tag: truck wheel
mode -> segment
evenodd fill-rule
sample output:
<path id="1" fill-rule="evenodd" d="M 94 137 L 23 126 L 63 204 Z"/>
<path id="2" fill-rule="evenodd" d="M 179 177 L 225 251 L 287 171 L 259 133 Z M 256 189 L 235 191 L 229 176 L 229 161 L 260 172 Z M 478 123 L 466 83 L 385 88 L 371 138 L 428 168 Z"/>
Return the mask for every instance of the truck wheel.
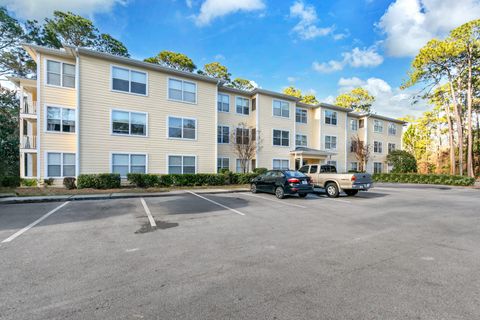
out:
<path id="1" fill-rule="evenodd" d="M 336 184 L 331 182 L 327 184 L 325 188 L 326 190 L 327 196 L 331 198 L 337 198 L 339 195 L 339 190 Z"/>
<path id="2" fill-rule="evenodd" d="M 344 190 L 348 197 L 349 196 L 355 196 L 358 192 L 358 190 Z"/>
<path id="3" fill-rule="evenodd" d="M 283 199 L 285 197 L 284 190 L 282 187 L 277 187 L 275 190 L 275 194 L 278 199 Z"/>
<path id="4" fill-rule="evenodd" d="M 257 193 L 257 189 L 256 184 L 252 183 L 251 186 L 250 190 L 252 194 L 253 193 Z"/>
<path id="5" fill-rule="evenodd" d="M 307 195 L 307 193 L 299 193 L 299 197 L 301 198 L 305 198 Z"/>

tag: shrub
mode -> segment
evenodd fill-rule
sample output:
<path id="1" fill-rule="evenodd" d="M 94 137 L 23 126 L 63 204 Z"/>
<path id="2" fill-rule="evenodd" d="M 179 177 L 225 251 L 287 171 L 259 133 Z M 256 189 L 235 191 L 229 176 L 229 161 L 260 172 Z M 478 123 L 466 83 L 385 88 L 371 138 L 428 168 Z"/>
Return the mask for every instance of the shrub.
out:
<path id="1" fill-rule="evenodd" d="M 77 180 L 73 177 L 65 177 L 63 180 L 63 184 L 65 187 L 65 188 L 69 190 L 77 188 L 75 182 Z"/>
<path id="2" fill-rule="evenodd" d="M 462 186 L 469 186 L 475 184 L 475 179 L 465 176 L 456 176 L 437 174 L 427 174 L 405 173 L 382 173 L 378 174 L 373 174 L 373 182 L 382 182 L 405 183 L 410 183 L 433 184 L 451 185 Z"/>
<path id="3" fill-rule="evenodd" d="M 82 174 L 78 176 L 77 185 L 78 189 L 85 188 L 104 189 L 108 189 L 119 188 L 121 185 L 121 179 L 120 174 L 110 173 L 103 173 L 101 174 Z"/>
<path id="4" fill-rule="evenodd" d="M 43 180 L 44 184 L 44 185 L 49 186 L 53 185 L 54 181 L 54 179 L 52 178 L 47 178 L 49 179 L 45 179 Z"/>
<path id="5" fill-rule="evenodd" d="M 20 177 L 16 176 L 0 176 L 0 187 L 18 187 L 20 184 Z"/>
<path id="6" fill-rule="evenodd" d="M 253 169 L 253 173 L 258 174 L 256 175 L 264 174 L 269 170 L 266 168 L 261 167 Z"/>
<path id="7" fill-rule="evenodd" d="M 38 183 L 37 179 L 21 179 L 21 185 L 23 186 L 32 187 L 36 187 Z"/>
<path id="8" fill-rule="evenodd" d="M 387 161 L 393 165 L 392 173 L 413 173 L 417 172 L 417 164 L 416 160 L 414 156 L 408 152 L 403 150 L 395 150 L 390 152 L 387 156 Z"/>
<path id="9" fill-rule="evenodd" d="M 137 187 L 142 188 L 149 188 L 154 187 L 159 185 L 160 180 L 160 176 L 152 174 L 130 173 L 127 176 L 128 181 Z"/>
<path id="10" fill-rule="evenodd" d="M 202 173 L 194 174 L 166 174 L 162 175 L 148 174 L 128 174 L 127 178 L 129 182 L 137 187 L 143 188 L 156 187 L 183 186 L 211 186 L 231 184 L 247 184 L 259 174 L 253 173 L 233 173 L 228 171 L 224 174 L 206 174 Z M 79 178 L 79 186 L 80 184 L 80 176 Z"/>

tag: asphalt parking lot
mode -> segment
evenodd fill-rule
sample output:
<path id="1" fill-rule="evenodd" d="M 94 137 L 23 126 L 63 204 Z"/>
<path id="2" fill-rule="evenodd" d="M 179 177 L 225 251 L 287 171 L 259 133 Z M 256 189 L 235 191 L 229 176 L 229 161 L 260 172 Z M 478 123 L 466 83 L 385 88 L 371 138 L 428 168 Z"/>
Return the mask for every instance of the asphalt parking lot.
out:
<path id="1" fill-rule="evenodd" d="M 0 319 L 480 319 L 480 190 L 444 187 L 401 187 L 381 186 L 355 197 L 327 198 L 322 195 L 278 200 L 273 195 L 241 193 L 202 195 L 189 193 L 152 198 L 0 205 Z"/>

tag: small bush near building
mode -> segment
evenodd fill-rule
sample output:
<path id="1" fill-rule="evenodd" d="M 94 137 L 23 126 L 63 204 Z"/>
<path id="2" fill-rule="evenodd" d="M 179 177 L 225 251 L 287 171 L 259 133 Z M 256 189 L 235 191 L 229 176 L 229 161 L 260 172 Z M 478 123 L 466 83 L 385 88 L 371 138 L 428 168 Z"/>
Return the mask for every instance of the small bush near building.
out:
<path id="1" fill-rule="evenodd" d="M 36 187 L 38 183 L 37 180 L 38 179 L 21 179 L 21 186 L 32 187 Z"/>
<path id="2" fill-rule="evenodd" d="M 143 188 L 158 187 L 183 186 L 211 186 L 233 184 L 246 184 L 250 183 L 252 179 L 259 174 L 253 173 L 233 173 L 229 171 L 225 173 L 215 174 L 205 174 L 201 173 L 197 174 L 167 174 L 161 175 L 149 174 L 131 173 L 126 176 L 129 182 L 137 187 Z"/>
<path id="3" fill-rule="evenodd" d="M 255 173 L 259 175 L 261 174 L 265 174 L 268 170 L 267 168 L 260 167 L 258 168 L 253 169 L 253 173 Z"/>
<path id="4" fill-rule="evenodd" d="M 387 162 L 393 166 L 391 173 L 417 173 L 417 162 L 414 156 L 408 152 L 403 150 L 395 150 L 390 152 L 387 156 Z"/>
<path id="5" fill-rule="evenodd" d="M 0 187 L 7 187 L 11 188 L 18 187 L 20 184 L 20 177 L 16 176 L 0 176 Z"/>
<path id="6" fill-rule="evenodd" d="M 120 174 L 108 173 L 103 173 L 101 174 L 82 174 L 78 176 L 77 185 L 78 189 L 86 188 L 103 189 L 107 189 L 120 188 L 121 184 L 121 179 Z"/>
<path id="7" fill-rule="evenodd" d="M 43 181 L 45 186 L 49 186 L 53 185 L 54 181 L 54 179 L 52 178 L 47 178 L 49 179 L 44 179 Z"/>
<path id="8" fill-rule="evenodd" d="M 76 184 L 75 183 L 76 179 L 73 177 L 65 177 L 63 180 L 63 185 L 64 185 L 66 189 L 71 190 L 76 188 Z"/>
<path id="9" fill-rule="evenodd" d="M 427 174 L 405 173 L 383 173 L 379 174 L 373 174 L 373 182 L 382 182 L 405 183 L 435 184 L 447 185 L 464 186 L 469 186 L 475 184 L 475 179 L 470 177 L 464 176 L 457 176 L 437 174 Z"/>

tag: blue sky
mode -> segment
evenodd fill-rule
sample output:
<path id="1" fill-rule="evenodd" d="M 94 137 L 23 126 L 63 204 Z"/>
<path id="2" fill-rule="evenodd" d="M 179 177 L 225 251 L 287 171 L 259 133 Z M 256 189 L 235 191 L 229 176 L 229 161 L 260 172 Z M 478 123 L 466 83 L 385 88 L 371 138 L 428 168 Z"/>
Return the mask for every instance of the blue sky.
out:
<path id="1" fill-rule="evenodd" d="M 417 115 L 428 107 L 423 103 L 411 107 L 411 98 L 417 89 L 402 91 L 398 88 L 406 77 L 412 57 L 425 42 L 434 37 L 444 37 L 449 30 L 467 21 L 480 16 L 480 0 L 458 0 L 453 3 L 449 0 L 327 0 L 320 1 L 226 0 L 166 0 L 162 1 L 128 0 L 57 1 L 51 0 L 0 0 L 0 5 L 4 5 L 20 19 L 33 18 L 41 19 L 50 15 L 54 9 L 69 10 L 92 18 L 101 31 L 109 33 L 121 40 L 128 48 L 133 58 L 142 59 L 153 55 L 162 50 L 170 50 L 186 54 L 200 67 L 209 62 L 218 61 L 227 66 L 234 77 L 243 77 L 254 81 L 262 88 L 279 91 L 291 84 L 306 92 L 313 92 L 322 101 L 331 102 L 336 95 L 355 86 L 363 86 L 378 98 L 374 108 L 378 113 L 397 117 L 412 114 Z"/>

